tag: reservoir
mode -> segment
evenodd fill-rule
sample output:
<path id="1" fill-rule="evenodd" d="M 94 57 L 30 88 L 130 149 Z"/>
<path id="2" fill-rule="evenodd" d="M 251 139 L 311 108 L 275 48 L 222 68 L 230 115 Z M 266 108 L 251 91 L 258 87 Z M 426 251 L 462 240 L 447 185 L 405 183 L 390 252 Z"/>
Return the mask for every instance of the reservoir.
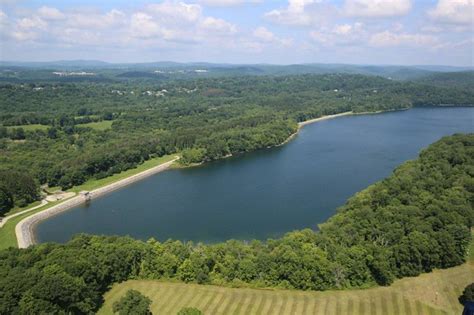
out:
<path id="1" fill-rule="evenodd" d="M 474 132 L 474 108 L 416 108 L 411 110 L 369 115 L 346 116 L 306 125 L 292 141 L 280 147 L 241 155 L 192 168 L 168 170 L 94 200 L 89 204 L 66 211 L 39 224 L 36 228 L 36 236 L 39 242 L 52 241 L 65 242 L 78 233 L 117 235 L 126 235 L 145 240 L 152 237 L 161 241 L 171 238 L 184 241 L 216 242 L 233 238 L 249 240 L 254 238 L 261 239 L 278 237 L 291 230 L 306 228 L 316 229 L 317 225 L 328 219 L 351 195 L 388 176 L 399 165 L 407 160 L 416 158 L 420 150 L 444 136 L 456 133 Z"/>

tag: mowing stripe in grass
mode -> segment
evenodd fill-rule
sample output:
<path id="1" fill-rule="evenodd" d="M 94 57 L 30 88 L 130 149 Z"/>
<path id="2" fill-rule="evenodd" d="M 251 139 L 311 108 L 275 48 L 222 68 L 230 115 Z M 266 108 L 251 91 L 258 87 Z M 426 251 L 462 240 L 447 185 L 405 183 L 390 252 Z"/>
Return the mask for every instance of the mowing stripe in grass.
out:
<path id="1" fill-rule="evenodd" d="M 347 313 L 348 314 L 354 314 L 354 301 L 352 297 L 351 296 L 348 302 Z"/>
<path id="2" fill-rule="evenodd" d="M 415 303 L 416 310 L 416 314 L 426 314 L 423 310 L 423 306 L 418 299 Z"/>
<path id="3" fill-rule="evenodd" d="M 280 311 L 280 314 L 282 314 L 286 315 L 291 314 L 291 309 L 293 302 L 294 299 L 287 294 L 284 294 L 282 307 Z"/>
<path id="4" fill-rule="evenodd" d="M 218 314 L 227 314 L 225 311 L 228 309 L 233 302 L 234 298 L 234 294 L 233 292 L 225 295 L 225 299 L 222 301 L 221 305 L 219 305 L 215 313 Z"/>
<path id="5" fill-rule="evenodd" d="M 290 301 L 289 305 L 291 305 L 291 307 L 289 313 L 289 314 L 293 315 L 297 314 L 298 305 L 302 305 L 303 297 L 298 295 L 293 298 L 289 297 Z M 300 313 L 301 315 L 301 312 Z"/>
<path id="6" fill-rule="evenodd" d="M 367 303 L 365 299 L 360 299 L 358 311 L 358 314 L 368 314 L 366 313 L 367 311 Z"/>
<path id="7" fill-rule="evenodd" d="M 186 294 L 190 294 L 191 290 L 182 290 L 180 286 L 176 285 L 171 288 L 168 288 L 168 292 L 166 292 L 166 294 L 162 299 L 163 303 L 165 303 L 160 313 L 169 314 L 172 309 L 174 309 L 177 304 L 179 304 L 182 299 L 182 297 L 186 295 Z"/>
<path id="8" fill-rule="evenodd" d="M 175 298 L 167 302 L 166 302 L 171 310 L 180 306 L 189 305 L 193 300 L 199 296 L 200 296 L 201 290 L 186 290 L 182 287 L 179 287 L 179 292 L 175 297 Z"/>
<path id="9" fill-rule="evenodd" d="M 223 294 L 222 293 L 216 290 L 213 290 L 212 294 L 212 298 L 209 299 L 205 305 L 201 308 L 200 308 L 203 312 L 208 313 L 208 309 L 214 304 L 212 303 L 216 303 L 216 301 L 222 299 L 219 297 Z"/>
<path id="10" fill-rule="evenodd" d="M 373 315 L 377 315 L 376 303 L 375 298 L 374 296 L 371 296 L 369 302 L 370 302 L 369 311 L 370 309 L 370 314 Z"/>
<path id="11" fill-rule="evenodd" d="M 249 299 L 247 300 L 247 304 L 243 309 L 243 314 L 252 314 L 251 311 L 253 307 L 254 306 L 257 299 L 257 295 L 256 292 L 249 292 Z"/>
<path id="12" fill-rule="evenodd" d="M 321 314 L 327 314 L 328 303 L 328 299 L 329 298 L 325 297 L 320 300 L 320 303 L 316 303 L 316 309 L 314 313 Z"/>
<path id="13" fill-rule="evenodd" d="M 276 310 L 274 314 L 284 314 L 284 312 L 283 312 L 287 302 L 286 300 L 287 296 L 283 293 L 280 293 L 278 296 L 277 302 L 276 305 Z"/>
<path id="14" fill-rule="evenodd" d="M 451 308 L 452 309 L 456 309 L 456 307 L 459 303 L 456 292 L 453 292 L 456 290 L 450 286 L 446 286 L 443 292 L 444 293 L 447 300 L 448 301 Z"/>
<path id="15" fill-rule="evenodd" d="M 400 309 L 400 303 L 399 296 L 396 292 L 392 292 L 391 295 L 391 299 L 393 310 L 393 314 L 401 314 Z"/>
<path id="16" fill-rule="evenodd" d="M 230 305 L 229 312 L 225 314 L 236 314 L 236 310 L 238 310 L 241 306 L 241 304 L 246 297 L 247 293 L 245 291 L 241 291 L 236 293 L 234 302 Z"/>
<path id="17" fill-rule="evenodd" d="M 335 296 L 328 296 L 330 297 L 326 297 L 327 301 L 326 306 L 326 310 L 325 314 L 336 314 L 337 300 L 336 302 Z"/>
<path id="18" fill-rule="evenodd" d="M 299 295 L 296 302 L 295 302 L 293 306 L 293 310 L 292 314 L 305 314 L 306 312 L 308 300 L 308 296 L 305 294 L 301 294 L 303 295 Z"/>
<path id="19" fill-rule="evenodd" d="M 302 296 L 301 314 L 306 314 L 308 309 L 308 303 L 309 299 L 308 294 L 307 296 L 306 294 Z"/>
<path id="20" fill-rule="evenodd" d="M 279 298 L 276 294 L 272 294 L 271 298 L 267 299 L 266 308 L 265 306 L 263 314 L 272 314 L 270 315 L 276 314 L 275 309 L 275 307 Z"/>
<path id="21" fill-rule="evenodd" d="M 181 298 L 181 303 L 177 303 L 179 308 L 179 304 L 183 307 L 197 307 L 197 306 L 202 298 L 205 294 L 206 292 L 203 290 L 197 289 L 199 290 L 189 290 L 189 293 L 185 295 Z"/>
<path id="22" fill-rule="evenodd" d="M 253 308 L 249 309 L 250 314 L 260 314 L 262 311 L 264 296 L 265 298 L 266 294 L 256 294 L 257 298 L 253 304 Z"/>
<path id="23" fill-rule="evenodd" d="M 242 309 L 246 309 L 245 308 L 251 297 L 250 295 L 251 293 L 245 291 L 242 298 L 241 298 L 234 311 L 233 314 L 241 314 Z"/>
<path id="24" fill-rule="evenodd" d="M 334 304 L 335 304 L 334 307 L 334 314 L 338 315 L 342 314 L 341 304 L 341 300 L 338 298 L 336 298 L 336 300 Z"/>
<path id="25" fill-rule="evenodd" d="M 226 296 L 225 292 L 223 290 L 219 290 L 219 291 L 215 300 L 213 304 L 207 308 L 202 310 L 204 312 L 208 314 L 216 314 L 219 306 L 221 305 L 224 300 Z"/>
<path id="26" fill-rule="evenodd" d="M 391 307 L 389 308 L 388 305 L 389 301 L 388 303 L 389 298 L 388 300 L 385 295 L 381 295 L 379 299 L 381 306 L 381 308 L 377 308 L 382 310 L 382 314 L 389 314 L 389 309 L 392 311 L 393 311 L 393 308 Z"/>

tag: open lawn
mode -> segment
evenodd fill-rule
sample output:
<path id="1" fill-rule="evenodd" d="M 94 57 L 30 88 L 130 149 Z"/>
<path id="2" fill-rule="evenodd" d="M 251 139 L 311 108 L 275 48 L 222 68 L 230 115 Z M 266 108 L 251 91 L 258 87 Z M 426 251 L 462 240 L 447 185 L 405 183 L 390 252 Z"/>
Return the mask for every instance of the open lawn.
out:
<path id="1" fill-rule="evenodd" d="M 164 282 L 148 280 L 132 280 L 119 284 L 114 285 L 110 291 L 105 294 L 105 303 L 98 313 L 103 315 L 112 314 L 112 305 L 130 289 L 136 289 L 153 300 L 151 307 L 154 314 L 175 314 L 183 307 L 197 307 L 206 314 L 286 314 L 313 314 L 344 315 L 348 314 L 373 315 L 399 314 L 404 315 L 422 315 L 461 314 L 462 308 L 458 301 L 458 297 L 466 286 L 474 281 L 474 242 L 471 242 L 470 253 L 470 261 L 460 266 L 443 270 L 438 270 L 415 277 L 398 280 L 389 287 L 379 287 L 361 290 L 353 290 L 314 292 L 280 290 L 238 289 L 204 285 Z"/>
<path id="2" fill-rule="evenodd" d="M 17 241 L 15 233 L 15 225 L 19 222 L 24 218 L 33 214 L 44 210 L 57 204 L 62 201 L 58 201 L 56 202 L 52 202 L 45 205 L 44 206 L 26 213 L 13 218 L 9 220 L 4 226 L 0 228 L 0 250 L 5 249 L 11 247 L 17 247 Z M 33 207 L 38 204 L 35 202 L 22 210 Z"/>
<path id="3" fill-rule="evenodd" d="M 72 188 L 69 191 L 77 192 L 84 191 L 84 190 L 89 191 L 112 183 L 136 174 L 172 160 L 180 154 L 174 154 L 172 155 L 166 155 L 158 158 L 154 158 L 146 161 L 136 167 L 108 177 L 100 179 L 91 179 L 87 181 L 83 184 Z"/>
<path id="4" fill-rule="evenodd" d="M 42 130 L 46 131 L 47 129 L 51 127 L 52 126 L 47 125 L 35 124 L 31 124 L 27 125 L 23 125 L 9 126 L 8 125 L 7 130 L 10 130 L 16 128 L 21 128 L 26 131 Z"/>
<path id="5" fill-rule="evenodd" d="M 344 315 L 349 314 L 384 314 L 405 314 L 409 315 L 434 314 L 461 314 L 462 308 L 457 299 L 466 285 L 474 281 L 474 263 L 467 263 L 461 266 L 444 270 L 439 270 L 413 278 L 408 278 L 396 281 L 392 286 L 360 290 L 313 292 L 278 290 L 237 289 L 194 284 L 172 283 L 142 280 L 131 280 L 114 286 L 105 296 L 105 303 L 98 314 L 112 314 L 111 306 L 130 289 L 136 289 L 152 299 L 153 303 L 151 307 L 154 314 L 175 314 L 182 308 L 186 306 L 197 307 L 206 314 L 336 314 Z"/>
<path id="6" fill-rule="evenodd" d="M 148 160 L 135 168 L 98 180 L 90 180 L 79 186 L 72 187 L 69 191 L 77 192 L 85 190 L 89 191 L 112 183 L 136 174 L 174 159 L 179 154 L 174 154 Z M 4 226 L 0 228 L 0 250 L 10 247 L 17 247 L 17 242 L 15 232 L 15 228 L 16 224 L 26 217 L 33 214 L 46 209 L 63 201 L 51 202 L 42 207 L 9 220 Z M 35 202 L 24 208 L 13 209 L 10 214 L 30 208 L 38 204 L 38 202 Z"/>
<path id="7" fill-rule="evenodd" d="M 84 124 L 78 124 L 77 127 L 86 127 L 91 128 L 97 130 L 103 130 L 110 129 L 112 125 L 113 122 L 109 120 L 102 120 L 104 121 L 86 123 Z"/>

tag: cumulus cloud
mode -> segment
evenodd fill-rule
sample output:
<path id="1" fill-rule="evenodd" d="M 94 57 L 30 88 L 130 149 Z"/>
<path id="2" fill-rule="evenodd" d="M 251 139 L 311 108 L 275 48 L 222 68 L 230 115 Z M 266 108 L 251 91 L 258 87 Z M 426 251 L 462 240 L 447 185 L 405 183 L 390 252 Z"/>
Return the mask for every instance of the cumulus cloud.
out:
<path id="1" fill-rule="evenodd" d="M 155 4 L 149 4 L 146 11 L 160 18 L 161 22 L 170 24 L 181 23 L 179 24 L 196 22 L 202 15 L 202 9 L 200 5 L 196 4 L 187 4 L 182 2 L 168 1 L 164 1 L 166 2 Z"/>
<path id="2" fill-rule="evenodd" d="M 0 10 L 0 24 L 3 24 L 7 22 L 8 21 L 8 17 L 6 13 L 4 11 Z"/>
<path id="3" fill-rule="evenodd" d="M 309 5 L 316 3 L 320 3 L 322 0 L 288 0 L 288 7 L 274 10 L 265 13 L 265 17 L 271 21 L 281 24 L 288 25 L 309 25 L 311 22 L 311 15 L 306 12 L 305 8 Z"/>
<path id="4" fill-rule="evenodd" d="M 368 35 L 367 31 L 364 28 L 362 23 L 358 22 L 352 24 L 343 24 L 335 25 L 332 29 L 324 28 L 310 32 L 310 36 L 312 40 L 324 46 L 346 45 L 358 45 L 363 44 L 363 42 Z"/>
<path id="5" fill-rule="evenodd" d="M 346 0 L 344 4 L 344 10 L 345 14 L 349 16 L 364 17 L 387 17 L 404 15 L 408 13 L 411 9 L 411 0 Z"/>
<path id="6" fill-rule="evenodd" d="M 153 19 L 153 17 L 145 13 L 141 12 L 136 12 L 138 13 L 133 14 L 131 18 L 130 31 L 130 36 L 137 38 L 151 38 L 159 36 L 162 34 L 160 27 Z"/>
<path id="7" fill-rule="evenodd" d="M 69 27 L 91 29 L 89 28 L 98 29 L 102 29 L 107 28 L 125 23 L 126 16 L 121 10 L 113 9 L 105 13 L 95 12 L 84 12 L 80 11 L 74 12 L 67 14 L 66 22 Z"/>
<path id="8" fill-rule="evenodd" d="M 261 3 L 264 1 L 262 0 L 200 0 L 199 3 L 200 3 L 207 6 L 215 6 L 222 7 L 235 6 L 247 4 L 254 4 Z"/>
<path id="9" fill-rule="evenodd" d="M 235 25 L 228 22 L 222 19 L 211 17 L 205 17 L 200 24 L 200 27 L 205 30 L 211 32 L 225 35 L 229 35 L 233 34 L 237 32 L 237 28 Z"/>
<path id="10" fill-rule="evenodd" d="M 44 6 L 38 9 L 38 15 L 42 18 L 46 20 L 60 20 L 65 18 L 65 16 L 61 11 L 56 8 Z"/>
<path id="11" fill-rule="evenodd" d="M 467 24 L 474 23 L 474 0 L 439 0 L 435 8 L 431 9 L 428 13 L 430 17 L 437 21 L 444 23 L 463 24 Z"/>
<path id="12" fill-rule="evenodd" d="M 382 47 L 405 46 L 421 46 L 434 47 L 439 44 L 438 38 L 432 35 L 403 33 L 396 33 L 389 31 L 382 31 L 384 32 L 379 32 L 372 35 L 369 41 L 369 44 L 374 47 Z"/>
<path id="13" fill-rule="evenodd" d="M 253 36 L 260 41 L 264 43 L 271 43 L 280 45 L 285 46 L 290 46 L 292 43 L 292 39 L 288 38 L 281 38 L 277 36 L 266 28 L 264 27 L 257 27 L 253 32 Z"/>

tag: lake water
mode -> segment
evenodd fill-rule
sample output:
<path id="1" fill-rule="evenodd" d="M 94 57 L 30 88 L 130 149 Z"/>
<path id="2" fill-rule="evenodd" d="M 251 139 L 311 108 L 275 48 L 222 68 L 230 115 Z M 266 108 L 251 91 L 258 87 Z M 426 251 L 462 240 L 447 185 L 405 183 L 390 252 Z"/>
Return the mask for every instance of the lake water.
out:
<path id="1" fill-rule="evenodd" d="M 171 239 L 213 242 L 232 238 L 243 239 L 277 237 L 291 230 L 305 228 L 315 228 L 331 216 L 350 196 L 371 184 L 391 174 L 394 168 L 407 160 L 416 158 L 420 150 L 443 136 L 459 132 L 474 132 L 474 108 L 422 108 L 372 115 L 349 116 L 323 121 L 304 127 L 294 139 L 284 146 L 234 157 L 194 168 L 166 171 L 92 201 L 90 205 L 72 209 L 41 223 L 35 231 L 39 242 L 50 241 L 65 242 L 77 233 L 129 235 L 136 238 L 145 239 L 152 237 L 161 240 Z"/>

